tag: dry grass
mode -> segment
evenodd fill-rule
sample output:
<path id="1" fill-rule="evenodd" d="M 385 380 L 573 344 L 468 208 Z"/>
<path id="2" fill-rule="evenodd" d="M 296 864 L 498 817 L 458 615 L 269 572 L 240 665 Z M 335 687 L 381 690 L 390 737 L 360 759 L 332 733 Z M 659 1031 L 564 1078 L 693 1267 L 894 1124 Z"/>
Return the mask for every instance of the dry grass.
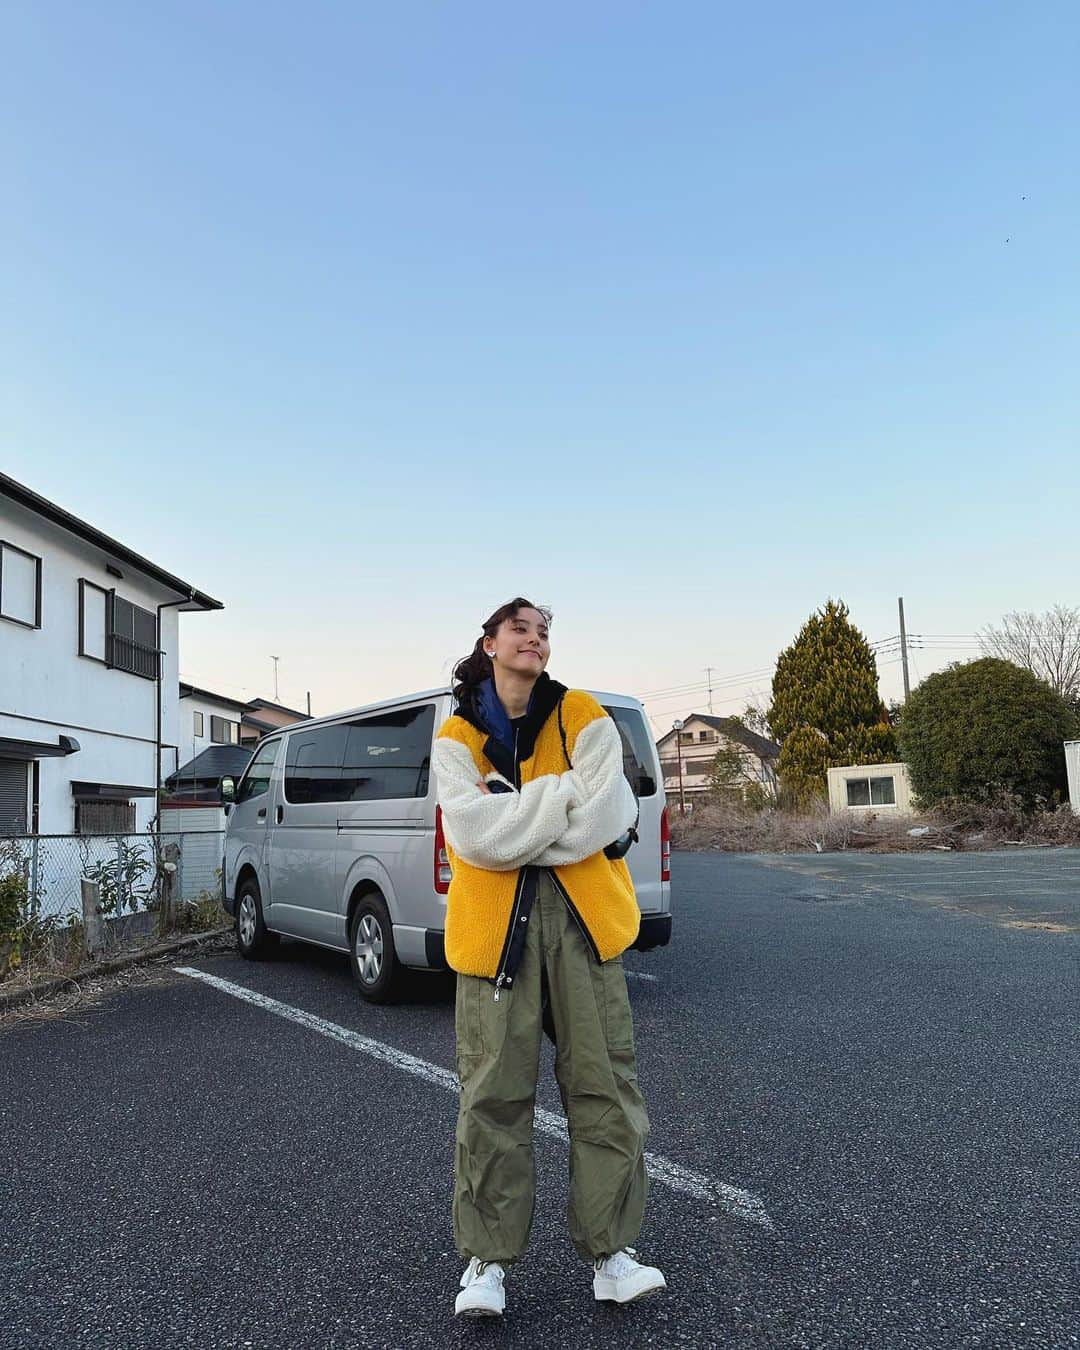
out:
<path id="1" fill-rule="evenodd" d="M 985 804 L 955 803 L 923 815 L 899 817 L 841 811 L 831 814 L 823 802 L 803 814 L 777 808 L 755 813 L 728 802 L 699 803 L 693 813 L 682 818 L 676 809 L 669 808 L 673 848 L 689 851 L 768 852 L 829 852 L 856 849 L 873 852 L 908 852 L 938 850 L 982 850 L 1006 847 L 1080 846 L 1080 817 L 1066 806 L 1027 815 L 1012 801 L 999 801 Z M 914 836 L 909 833 L 913 828 L 927 831 Z"/>

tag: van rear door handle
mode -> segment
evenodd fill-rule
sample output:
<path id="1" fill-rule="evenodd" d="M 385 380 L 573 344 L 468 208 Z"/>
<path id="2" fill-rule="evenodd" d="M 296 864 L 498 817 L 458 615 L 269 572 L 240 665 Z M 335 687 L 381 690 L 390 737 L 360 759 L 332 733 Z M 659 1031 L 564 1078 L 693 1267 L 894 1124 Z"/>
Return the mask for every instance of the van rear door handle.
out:
<path id="1" fill-rule="evenodd" d="M 283 806 L 279 803 L 276 807 L 276 813 L 275 817 L 277 825 L 283 823 Z"/>
<path id="2" fill-rule="evenodd" d="M 257 814 L 257 819 L 264 820 L 266 817 L 266 808 L 264 807 L 258 809 Z"/>

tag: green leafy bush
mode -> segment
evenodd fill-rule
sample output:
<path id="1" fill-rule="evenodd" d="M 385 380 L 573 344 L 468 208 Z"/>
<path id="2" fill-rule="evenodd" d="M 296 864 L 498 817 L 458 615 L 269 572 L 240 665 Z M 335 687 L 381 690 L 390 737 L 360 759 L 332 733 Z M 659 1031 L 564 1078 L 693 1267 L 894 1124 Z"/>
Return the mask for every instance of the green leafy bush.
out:
<path id="1" fill-rule="evenodd" d="M 1056 802 L 1067 789 L 1063 742 L 1077 735 L 1079 721 L 1067 702 L 1043 681 L 1014 663 L 996 658 L 985 658 L 965 663 L 956 663 L 924 680 L 908 698 L 900 730 L 901 753 L 907 763 L 914 792 L 924 808 L 959 798 L 981 803 L 1011 795 L 1029 812 L 1041 802 Z"/>

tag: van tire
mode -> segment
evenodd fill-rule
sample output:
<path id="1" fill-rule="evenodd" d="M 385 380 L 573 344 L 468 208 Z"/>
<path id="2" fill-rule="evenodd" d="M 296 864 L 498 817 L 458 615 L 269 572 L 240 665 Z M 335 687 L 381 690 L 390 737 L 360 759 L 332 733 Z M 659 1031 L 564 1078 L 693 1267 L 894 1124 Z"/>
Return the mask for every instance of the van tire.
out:
<path id="1" fill-rule="evenodd" d="M 385 901 L 379 892 L 373 891 L 363 896 L 357 904 L 350 922 L 350 964 L 361 997 L 371 1003 L 385 1003 L 393 1000 L 400 990 L 402 971 L 396 959 L 391 919 Z"/>
<path id="2" fill-rule="evenodd" d="M 266 929 L 258 883 L 253 877 L 249 877 L 237 888 L 235 930 L 238 953 L 246 959 L 263 959 L 278 945 L 278 934 Z"/>

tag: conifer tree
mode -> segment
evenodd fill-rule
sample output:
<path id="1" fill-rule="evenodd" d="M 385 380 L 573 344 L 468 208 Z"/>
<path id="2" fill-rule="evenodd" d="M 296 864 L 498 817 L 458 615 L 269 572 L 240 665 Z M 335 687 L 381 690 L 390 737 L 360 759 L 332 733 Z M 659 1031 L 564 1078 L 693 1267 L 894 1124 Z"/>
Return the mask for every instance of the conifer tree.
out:
<path id="1" fill-rule="evenodd" d="M 886 762 L 896 756 L 895 737 L 879 695 L 876 660 L 863 634 L 850 622 L 848 609 L 844 602 L 829 600 L 825 607 L 811 615 L 791 645 L 780 654 L 773 680 L 768 722 L 781 747 L 778 767 L 784 793 L 799 806 L 826 792 L 826 770 L 833 765 Z"/>

